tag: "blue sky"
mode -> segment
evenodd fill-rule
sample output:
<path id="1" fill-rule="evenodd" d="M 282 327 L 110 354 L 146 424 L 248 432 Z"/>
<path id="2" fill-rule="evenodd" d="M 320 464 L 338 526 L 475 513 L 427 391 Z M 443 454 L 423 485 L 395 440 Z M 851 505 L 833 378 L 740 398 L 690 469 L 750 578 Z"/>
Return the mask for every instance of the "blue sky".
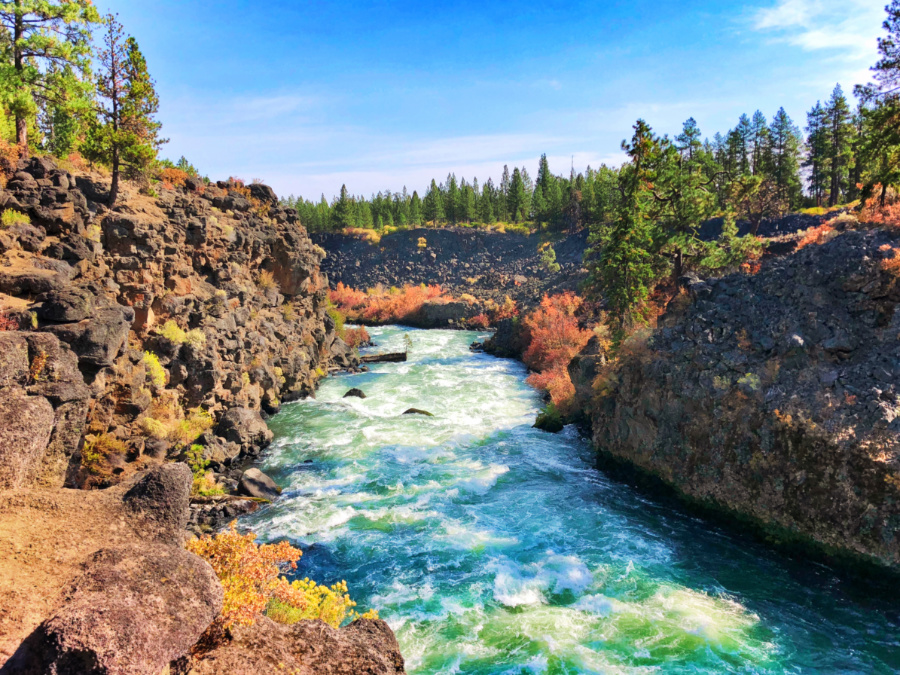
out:
<path id="1" fill-rule="evenodd" d="M 745 4 L 710 0 L 594 2 L 548 0 L 540 4 L 489 0 L 442 3 L 386 2 L 247 2 L 195 0 L 97 0 L 101 10 L 117 12 L 126 30 L 138 39 L 158 84 L 164 133 L 171 140 L 162 153 L 174 159 L 183 154 L 212 179 L 235 176 L 264 179 L 280 194 L 331 198 L 344 182 L 356 195 L 406 187 L 424 192 L 431 177 L 499 178 L 503 164 L 525 165 L 534 176 L 540 154 L 547 152 L 553 172 L 567 174 L 574 155 L 575 169 L 622 161 L 619 146 L 637 117 L 644 117 L 659 133 L 677 133 L 686 117 L 694 116 L 706 136 L 733 127 L 741 113 L 761 109 L 769 118 L 782 105 L 798 124 L 805 125 L 805 111 L 840 82 L 849 94 L 854 84 L 868 79 L 884 14 L 880 0 L 754 0 Z"/>

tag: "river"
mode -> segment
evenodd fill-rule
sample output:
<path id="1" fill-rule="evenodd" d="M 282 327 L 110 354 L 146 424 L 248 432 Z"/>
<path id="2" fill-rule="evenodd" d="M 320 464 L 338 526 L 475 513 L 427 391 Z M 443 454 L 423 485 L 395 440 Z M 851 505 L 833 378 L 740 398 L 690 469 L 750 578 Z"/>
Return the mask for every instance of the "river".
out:
<path id="1" fill-rule="evenodd" d="M 288 539 L 305 550 L 297 573 L 328 584 L 345 579 L 360 609 L 376 608 L 397 634 L 410 674 L 582 673 L 892 673 L 900 671 L 900 595 L 850 582 L 824 565 L 794 561 L 613 480 L 594 468 L 591 448 L 571 427 L 556 436 L 531 428 L 541 399 L 524 381 L 526 373 L 522 364 L 468 351 L 478 333 L 386 327 L 370 331 L 380 351 L 399 351 L 411 340 L 410 361 L 377 365 L 366 373 L 327 378 L 315 398 L 287 405 L 269 422 L 276 436 L 261 467 L 286 489 L 278 501 L 241 521 L 265 540 Z M 434 417 L 399 414 L 411 406 L 432 412 Z M 342 398 L 350 387 L 362 388 L 368 398 Z"/>

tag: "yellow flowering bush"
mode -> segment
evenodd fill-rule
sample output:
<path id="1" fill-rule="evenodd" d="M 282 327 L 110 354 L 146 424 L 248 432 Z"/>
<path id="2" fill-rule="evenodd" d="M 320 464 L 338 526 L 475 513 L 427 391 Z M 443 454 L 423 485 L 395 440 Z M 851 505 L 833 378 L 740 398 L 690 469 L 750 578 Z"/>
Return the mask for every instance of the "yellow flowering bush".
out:
<path id="1" fill-rule="evenodd" d="M 190 541 L 187 545 L 188 550 L 206 559 L 214 569 L 224 589 L 224 602 L 222 612 L 215 622 L 222 628 L 253 624 L 263 612 L 275 621 L 290 624 L 305 619 L 320 619 L 337 628 L 346 618 L 356 618 L 360 616 L 353 608 L 355 604 L 348 595 L 346 582 L 341 582 L 330 587 L 320 586 L 308 579 L 290 582 L 280 574 L 283 568 L 294 569 L 303 552 L 284 541 L 274 544 L 256 544 L 254 533 L 241 534 L 236 531 L 234 520 L 227 530 L 212 537 L 208 536 Z M 375 611 L 361 615 L 365 618 L 377 618 Z"/>

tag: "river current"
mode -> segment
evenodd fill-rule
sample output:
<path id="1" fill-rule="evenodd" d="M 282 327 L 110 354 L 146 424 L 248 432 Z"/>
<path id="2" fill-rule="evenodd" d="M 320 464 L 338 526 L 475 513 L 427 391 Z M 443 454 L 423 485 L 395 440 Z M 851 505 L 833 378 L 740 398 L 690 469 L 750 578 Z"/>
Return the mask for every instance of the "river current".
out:
<path id="1" fill-rule="evenodd" d="M 396 632 L 410 674 L 624 673 L 892 673 L 900 671 L 900 589 L 852 583 L 825 566 L 794 561 L 610 479 L 596 469 L 590 446 L 571 427 L 556 436 L 531 428 L 541 399 L 526 383 L 522 364 L 468 351 L 478 333 L 387 327 L 369 330 L 380 351 L 401 351 L 411 342 L 408 362 L 372 365 L 370 372 L 326 379 L 313 399 L 289 404 L 269 422 L 276 436 L 261 467 L 285 488 L 281 499 L 240 522 L 268 541 L 286 538 L 305 550 L 297 574 L 330 584 L 345 578 L 360 609 L 376 608 Z M 342 398 L 350 387 L 362 388 L 368 398 Z M 400 414 L 410 406 L 432 412 L 434 417 Z"/>

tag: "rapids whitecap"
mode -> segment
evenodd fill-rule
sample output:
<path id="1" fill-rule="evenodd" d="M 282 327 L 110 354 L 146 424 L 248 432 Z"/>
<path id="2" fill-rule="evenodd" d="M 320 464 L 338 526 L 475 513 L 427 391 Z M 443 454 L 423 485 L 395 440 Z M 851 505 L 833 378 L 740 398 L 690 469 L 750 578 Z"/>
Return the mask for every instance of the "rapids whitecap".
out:
<path id="1" fill-rule="evenodd" d="M 851 673 L 894 672 L 900 668 L 900 604 L 866 590 L 857 592 L 825 567 L 798 564 L 644 496 L 594 470 L 590 446 L 570 428 L 556 436 L 531 428 L 542 401 L 526 384 L 523 365 L 468 351 L 475 333 L 385 328 L 369 330 L 382 351 L 403 350 L 405 334 L 413 339 L 409 362 L 373 365 L 371 372 L 326 379 L 314 399 L 288 405 L 270 421 L 276 437 L 262 467 L 286 489 L 279 501 L 242 521 L 267 540 L 287 538 L 305 549 L 298 574 L 327 584 L 345 578 L 360 608 L 376 608 L 395 630 L 410 673 Z M 350 387 L 362 388 L 368 398 L 341 398 Z M 399 414 L 410 406 L 427 410 L 435 417 Z"/>

